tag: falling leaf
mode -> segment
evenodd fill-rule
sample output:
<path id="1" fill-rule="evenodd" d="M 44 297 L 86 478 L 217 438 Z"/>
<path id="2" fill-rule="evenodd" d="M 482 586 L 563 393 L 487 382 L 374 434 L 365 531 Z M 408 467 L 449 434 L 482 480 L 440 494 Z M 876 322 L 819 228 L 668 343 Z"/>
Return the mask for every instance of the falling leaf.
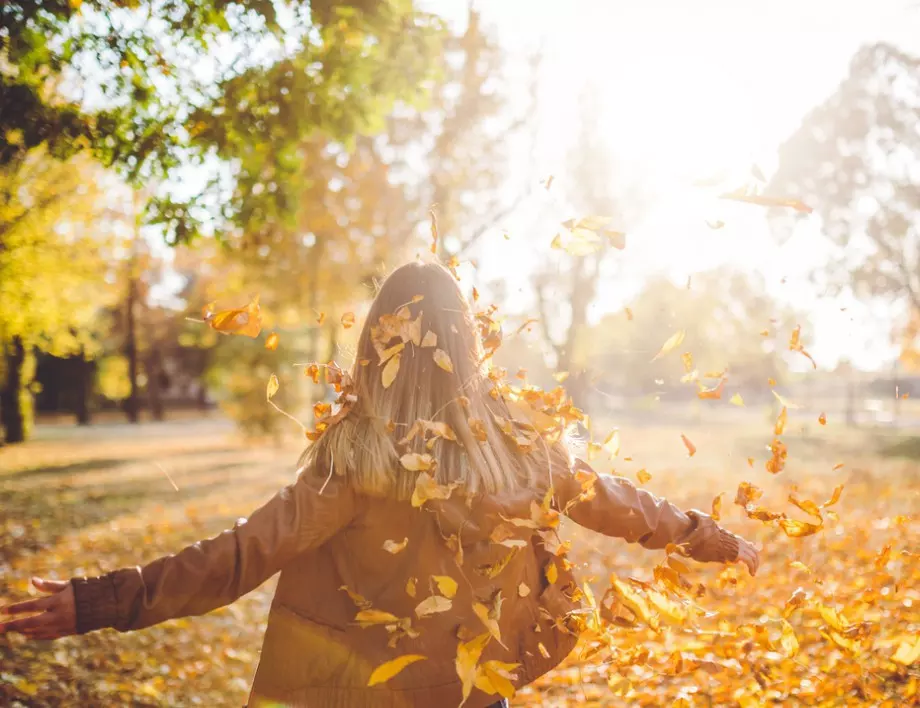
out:
<path id="1" fill-rule="evenodd" d="M 553 175 L 549 175 L 544 181 L 543 179 L 543 184 L 546 190 L 550 190 L 551 187 L 554 180 L 554 176 Z"/>
<path id="2" fill-rule="evenodd" d="M 624 310 L 625 313 L 628 321 L 632 321 L 633 319 L 633 315 L 632 311 L 629 307 L 625 307 Z"/>
<path id="3" fill-rule="evenodd" d="M 679 330 L 669 337 L 662 346 L 658 353 L 653 358 L 651 361 L 653 362 L 667 354 L 682 343 L 685 337 L 685 330 Z"/>
<path id="4" fill-rule="evenodd" d="M 826 414 L 823 412 L 819 414 L 818 420 L 819 424 L 823 426 L 826 425 L 827 420 L 826 418 Z"/>
<path id="5" fill-rule="evenodd" d="M 316 321 L 318 325 L 323 325 L 325 321 L 326 317 L 326 313 L 324 312 L 320 312 L 318 317 Z"/>
<path id="6" fill-rule="evenodd" d="M 681 354 L 681 359 L 686 372 L 689 373 L 693 370 L 693 358 L 691 352 L 685 352 Z"/>
<path id="7" fill-rule="evenodd" d="M 311 378 L 314 383 L 319 383 L 320 368 L 316 363 L 312 363 L 304 369 L 305 376 Z"/>
<path id="8" fill-rule="evenodd" d="M 394 624 L 399 622 L 399 618 L 390 613 L 373 609 L 366 609 L 358 612 L 355 618 L 355 622 L 364 628 L 376 625 L 385 624 Z"/>
<path id="9" fill-rule="evenodd" d="M 844 463 L 837 463 L 832 467 L 832 471 L 836 471 L 844 467 Z"/>
<path id="10" fill-rule="evenodd" d="M 449 611 L 452 606 L 452 602 L 449 598 L 438 595 L 432 595 L 420 603 L 415 609 L 415 613 L 419 618 L 423 618 L 429 615 Z"/>
<path id="11" fill-rule="evenodd" d="M 448 354 L 440 349 L 436 349 L 433 355 L 434 360 L 437 365 L 444 370 L 450 373 L 454 371 L 452 362 Z"/>
<path id="12" fill-rule="evenodd" d="M 754 464 L 754 458 L 750 457 L 748 457 L 747 460 L 749 467 L 753 468 Z"/>
<path id="13" fill-rule="evenodd" d="M 400 462 L 405 469 L 416 472 L 431 470 L 435 465 L 435 460 L 430 454 L 406 453 L 400 457 Z"/>
<path id="14" fill-rule="evenodd" d="M 470 695 L 478 672 L 477 665 L 484 649 L 492 637 L 489 632 L 485 632 L 474 639 L 458 645 L 455 667 L 462 684 L 462 697 L 461 706 Z"/>
<path id="15" fill-rule="evenodd" d="M 788 497 L 789 502 L 806 513 L 819 519 L 822 519 L 821 511 L 817 504 L 810 500 L 797 498 L 794 493 L 790 493 Z"/>
<path id="16" fill-rule="evenodd" d="M 448 599 L 453 598 L 457 592 L 458 586 L 457 582 L 450 576 L 438 575 L 433 575 L 432 578 L 437 585 L 440 593 Z"/>
<path id="17" fill-rule="evenodd" d="M 800 341 L 801 326 L 797 325 L 794 329 L 791 335 L 788 347 L 791 351 L 796 351 L 802 354 L 811 361 L 814 369 L 818 368 L 815 361 L 812 357 L 803 347 Z"/>
<path id="18" fill-rule="evenodd" d="M 259 297 L 257 296 L 244 308 L 233 309 L 215 312 L 213 303 L 206 306 L 203 312 L 203 318 L 211 328 L 224 334 L 233 334 L 256 338 L 261 332 L 262 319 L 259 304 Z"/>
<path id="19" fill-rule="evenodd" d="M 636 476 L 640 484 L 644 484 L 652 479 L 652 475 L 650 474 L 643 468 L 639 470 L 636 474 Z"/>
<path id="20" fill-rule="evenodd" d="M 550 562 L 545 570 L 545 575 L 547 580 L 550 584 L 554 584 L 558 577 L 558 570 L 554 562 Z"/>
<path id="21" fill-rule="evenodd" d="M 415 654 L 407 654 L 386 662 L 375 668 L 370 677 L 367 685 L 370 687 L 390 680 L 411 664 L 422 660 L 426 660 L 426 656 Z"/>
<path id="22" fill-rule="evenodd" d="M 608 435 L 603 444 L 603 446 L 609 453 L 612 457 L 616 457 L 620 451 L 620 438 L 618 430 L 614 430 Z"/>
<path id="23" fill-rule="evenodd" d="M 694 456 L 697 450 L 696 446 L 683 434 L 680 435 L 681 439 L 687 450 L 690 457 Z"/>
<path id="24" fill-rule="evenodd" d="M 741 190 L 720 195 L 721 199 L 738 201 L 766 207 L 782 207 L 789 208 L 808 214 L 812 212 L 812 208 L 800 201 L 795 199 L 762 195 L 747 194 Z"/>
<path id="25" fill-rule="evenodd" d="M 409 540 L 407 536 L 402 542 L 398 542 L 391 540 L 385 541 L 383 545 L 383 549 L 390 553 L 395 555 L 405 549 L 408 544 Z"/>
<path id="26" fill-rule="evenodd" d="M 435 347 L 437 344 L 437 335 L 433 332 L 429 330 L 425 335 L 421 342 L 421 347 L 426 348 Z"/>
<path id="27" fill-rule="evenodd" d="M 410 577 L 407 581 L 405 589 L 407 594 L 414 599 L 416 596 L 416 589 L 417 579 L 414 577 Z"/>
<path id="28" fill-rule="evenodd" d="M 840 484 L 833 490 L 831 498 L 823 504 L 821 506 L 822 509 L 835 505 L 839 500 L 843 489 L 845 485 L 844 484 Z"/>
<path id="29" fill-rule="evenodd" d="M 791 519 L 779 519 L 778 523 L 788 537 L 802 537 L 814 534 L 821 530 L 823 526 L 795 520 Z"/>
<path id="30" fill-rule="evenodd" d="M 520 598 L 526 597 L 531 593 L 530 588 L 523 582 L 521 582 L 518 587 L 518 594 Z"/>
<path id="31" fill-rule="evenodd" d="M 775 435 L 781 435 L 784 431 L 787 420 L 787 408 L 783 407 L 775 423 L 774 430 Z"/>
<path id="32" fill-rule="evenodd" d="M 476 687 L 490 695 L 498 694 L 504 698 L 511 699 L 515 693 L 514 683 L 515 677 L 511 671 L 521 664 L 493 660 L 482 663 L 475 681 Z"/>
<path id="33" fill-rule="evenodd" d="M 734 393 L 730 399 L 730 403 L 739 406 L 744 406 L 744 402 L 742 396 L 738 393 Z"/>
<path id="34" fill-rule="evenodd" d="M 434 499 L 448 499 L 456 485 L 440 486 L 436 480 L 425 472 L 421 472 L 417 478 L 416 483 L 411 499 L 411 503 L 413 507 L 419 507 L 426 501 Z"/>
<path id="35" fill-rule="evenodd" d="M 499 622 L 503 599 L 500 591 L 498 591 L 492 601 L 490 607 L 480 602 L 474 602 L 472 606 L 474 612 L 486 627 L 489 631 L 490 635 L 496 639 L 499 643 L 502 643 Z"/>
<path id="36" fill-rule="evenodd" d="M 782 632 L 780 640 L 780 643 L 784 651 L 788 657 L 793 657 L 799 652 L 799 643 L 792 627 L 785 619 L 781 619 L 782 627 Z"/>
<path id="37" fill-rule="evenodd" d="M 800 406 L 788 400 L 774 390 L 771 392 L 777 400 L 782 407 L 790 409 L 799 409 Z"/>
<path id="38" fill-rule="evenodd" d="M 265 345 L 265 349 L 272 351 L 277 350 L 279 343 L 280 339 L 278 333 L 273 332 L 266 338 Z"/>
<path id="39" fill-rule="evenodd" d="M 569 372 L 565 371 L 560 372 L 553 373 L 553 377 L 557 382 L 562 383 L 569 377 Z"/>
<path id="40" fill-rule="evenodd" d="M 721 517 L 721 512 L 722 500 L 725 493 L 721 493 L 712 500 L 711 511 L 711 516 L 714 521 L 720 521 Z"/>
<path id="41" fill-rule="evenodd" d="M 513 546 L 510 552 L 494 563 L 486 564 L 478 566 L 476 569 L 479 574 L 491 579 L 496 577 L 504 570 L 515 555 L 517 549 Z"/>
<path id="42" fill-rule="evenodd" d="M 709 399 L 713 399 L 717 400 L 721 398 L 726 379 L 722 378 L 717 386 L 707 389 L 702 387 L 698 392 L 698 398 L 705 400 Z"/>
<path id="43" fill-rule="evenodd" d="M 280 386 L 278 378 L 275 374 L 271 374 L 267 385 L 266 392 L 266 396 L 267 400 L 271 400 L 278 391 Z"/>
<path id="44" fill-rule="evenodd" d="M 742 481 L 737 490 L 734 503 L 743 507 L 756 501 L 762 497 L 763 491 L 758 487 L 747 482 Z"/>
<path id="45" fill-rule="evenodd" d="M 900 642 L 894 654 L 892 655 L 891 660 L 904 666 L 911 666 L 920 660 L 920 632 L 911 637 L 907 637 Z"/>
<path id="46" fill-rule="evenodd" d="M 433 208 L 428 209 L 430 224 L 430 230 L 432 241 L 430 249 L 432 254 L 437 254 L 438 248 L 438 241 L 439 237 L 437 216 Z"/>
<path id="47" fill-rule="evenodd" d="M 391 386 L 395 379 L 399 370 L 401 354 L 397 354 L 389 359 L 383 369 L 381 376 L 382 386 L 387 389 Z"/>
<path id="48" fill-rule="evenodd" d="M 343 585 L 339 589 L 346 592 L 357 607 L 364 610 L 371 609 L 372 603 L 361 595 L 352 591 Z"/>
<path id="49" fill-rule="evenodd" d="M 349 329 L 351 327 L 355 324 L 355 316 L 353 312 L 347 312 L 342 315 L 341 319 L 341 323 L 345 329 Z"/>

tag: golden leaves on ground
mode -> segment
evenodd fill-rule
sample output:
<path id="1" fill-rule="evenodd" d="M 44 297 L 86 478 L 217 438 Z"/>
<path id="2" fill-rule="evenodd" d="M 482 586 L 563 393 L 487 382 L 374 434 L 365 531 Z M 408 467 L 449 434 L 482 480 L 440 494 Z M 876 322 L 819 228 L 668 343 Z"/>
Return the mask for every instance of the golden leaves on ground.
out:
<path id="1" fill-rule="evenodd" d="M 370 677 L 367 685 L 370 687 L 390 680 L 411 664 L 428 658 L 417 654 L 408 654 L 396 658 L 385 663 L 375 668 Z"/>
<path id="2" fill-rule="evenodd" d="M 205 322 L 214 330 L 224 334 L 232 334 L 256 338 L 261 331 L 262 321 L 258 295 L 249 304 L 242 308 L 219 311 L 215 311 L 215 303 L 210 303 L 203 308 L 202 315 Z"/>

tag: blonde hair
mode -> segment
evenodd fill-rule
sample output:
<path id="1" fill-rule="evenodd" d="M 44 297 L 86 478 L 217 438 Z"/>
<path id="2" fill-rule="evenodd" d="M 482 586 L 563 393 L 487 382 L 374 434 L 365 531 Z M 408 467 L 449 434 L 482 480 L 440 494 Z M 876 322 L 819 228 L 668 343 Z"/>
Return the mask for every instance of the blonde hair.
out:
<path id="1" fill-rule="evenodd" d="M 547 488 L 551 465 L 568 466 L 569 452 L 562 441 L 551 443 L 539 438 L 529 452 L 523 454 L 499 425 L 512 418 L 507 405 L 483 366 L 484 350 L 477 321 L 468 302 L 449 271 L 439 264 L 414 262 L 396 269 L 380 287 L 360 334 L 352 375 L 356 400 L 346 417 L 326 429 L 317 441 L 306 449 L 300 460 L 305 472 L 321 476 L 333 473 L 344 476 L 353 489 L 371 495 L 408 499 L 413 492 L 419 472 L 404 468 L 399 459 L 407 453 L 431 454 L 437 464 L 429 472 L 439 484 L 458 483 L 465 494 L 491 494 L 528 488 L 539 490 Z M 412 320 L 421 317 L 420 337 L 432 333 L 436 338 L 436 347 L 422 347 L 407 343 L 400 355 L 398 374 L 389 386 L 384 388 L 378 328 L 382 316 L 392 315 L 407 306 Z M 456 436 L 456 441 L 438 437 L 429 451 L 422 434 L 405 443 L 400 443 L 418 420 L 446 423 Z M 435 363 L 434 353 L 438 348 L 448 355 L 452 372 Z"/>

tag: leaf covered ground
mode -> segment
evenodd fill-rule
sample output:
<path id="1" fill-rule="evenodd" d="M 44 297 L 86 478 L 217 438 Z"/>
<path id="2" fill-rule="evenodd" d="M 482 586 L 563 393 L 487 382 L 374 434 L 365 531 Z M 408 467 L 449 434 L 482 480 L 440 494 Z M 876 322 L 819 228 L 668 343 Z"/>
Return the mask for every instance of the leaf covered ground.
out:
<path id="1" fill-rule="evenodd" d="M 574 544 L 570 556 L 597 599 L 597 632 L 590 632 L 564 665 L 517 695 L 511 705 L 836 705 L 864 704 L 899 706 L 917 703 L 920 687 L 920 469 L 909 441 L 838 428 L 831 424 L 785 432 L 788 455 L 782 475 L 765 472 L 772 427 L 759 423 L 648 428 L 620 425 L 616 472 L 681 505 L 709 511 L 720 492 L 722 524 L 762 545 L 763 564 L 755 579 L 738 567 L 705 566 L 673 557 L 671 562 L 691 587 L 690 599 L 647 592 L 657 566 L 667 566 L 665 556 L 568 526 Z M 91 574 L 145 562 L 228 527 L 292 478 L 298 449 L 244 446 L 229 426 L 217 421 L 185 421 L 136 427 L 105 425 L 86 430 L 46 427 L 34 442 L 0 451 L 0 604 L 30 595 L 29 577 Z M 233 605 L 202 618 L 181 619 L 131 635 L 108 631 L 52 642 L 28 642 L 18 635 L 0 635 L 0 705 L 57 705 L 242 706 L 256 665 L 274 580 Z M 789 537 L 778 525 L 749 518 L 781 513 L 793 521 L 817 523 L 814 506 L 827 502 L 841 483 L 840 501 L 820 512 L 824 527 L 808 537 Z M 747 513 L 734 502 L 743 481 L 764 491 Z M 595 460 L 602 471 L 611 468 L 606 451 Z M 697 452 L 689 459 L 681 434 L 692 442 Z"/>

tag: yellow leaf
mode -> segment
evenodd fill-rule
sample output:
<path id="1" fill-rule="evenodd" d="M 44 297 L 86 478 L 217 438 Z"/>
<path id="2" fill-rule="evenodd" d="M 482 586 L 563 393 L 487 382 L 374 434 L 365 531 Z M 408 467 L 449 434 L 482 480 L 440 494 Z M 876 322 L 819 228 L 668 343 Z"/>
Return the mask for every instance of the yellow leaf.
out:
<path id="1" fill-rule="evenodd" d="M 452 602 L 449 598 L 438 595 L 432 595 L 420 603 L 415 609 L 415 613 L 420 619 L 433 614 L 444 612 L 450 610 L 452 606 Z"/>
<path id="2" fill-rule="evenodd" d="M 438 586 L 439 592 L 447 598 L 453 598 L 457 592 L 458 586 L 457 582 L 450 576 L 438 575 L 433 575 L 432 578 Z"/>
<path id="3" fill-rule="evenodd" d="M 367 685 L 370 687 L 390 680 L 411 664 L 421 660 L 425 660 L 427 657 L 416 654 L 409 654 L 398 657 L 375 668 L 370 677 Z"/>
<path id="4" fill-rule="evenodd" d="M 693 358 L 691 352 L 686 352 L 681 355 L 681 359 L 683 363 L 686 372 L 688 373 L 693 370 Z"/>
<path id="5" fill-rule="evenodd" d="M 320 325 L 324 324 L 326 317 L 326 313 L 324 312 L 320 312 L 318 316 L 316 321 L 318 325 Z"/>
<path id="6" fill-rule="evenodd" d="M 730 403 L 739 406 L 744 406 L 744 401 L 740 394 L 736 393 L 730 398 Z"/>
<path id="7" fill-rule="evenodd" d="M 527 597 L 531 591 L 529 587 L 523 582 L 521 582 L 518 587 L 518 593 L 519 597 Z"/>
<path id="8" fill-rule="evenodd" d="M 485 647 L 491 639 L 491 634 L 487 632 L 467 642 L 458 645 L 457 656 L 455 662 L 456 670 L 462 684 L 462 705 L 469 696 L 478 673 L 477 665 Z"/>
<path id="9" fill-rule="evenodd" d="M 681 344 L 685 337 L 685 330 L 679 330 L 672 335 L 662 346 L 659 352 L 655 355 L 651 361 L 655 361 L 668 353 Z"/>
<path id="10" fill-rule="evenodd" d="M 417 472 L 431 470 L 435 465 L 435 460 L 430 454 L 408 453 L 401 456 L 400 461 L 403 467 L 407 470 Z"/>
<path id="11" fill-rule="evenodd" d="M 271 374 L 267 386 L 266 390 L 266 394 L 267 400 L 271 400 L 278 391 L 280 386 L 278 378 L 275 374 Z"/>
<path id="12" fill-rule="evenodd" d="M 691 457 L 695 454 L 697 450 L 695 445 L 683 434 L 681 434 L 681 438 L 685 446 L 688 451 L 688 455 Z"/>
<path id="13" fill-rule="evenodd" d="M 385 389 L 389 388 L 395 379 L 399 369 L 401 354 L 397 354 L 388 360 L 382 372 L 382 384 Z"/>
<path id="14" fill-rule="evenodd" d="M 512 546 L 511 551 L 498 561 L 494 563 L 482 565 L 478 566 L 476 570 L 480 574 L 488 578 L 494 578 L 498 575 L 505 569 L 517 550 L 516 548 Z"/>
<path id="15" fill-rule="evenodd" d="M 715 521 L 719 521 L 721 518 L 721 511 L 722 499 L 725 493 L 721 493 L 715 497 L 712 502 L 711 513 L 712 519 Z"/>
<path id="16" fill-rule="evenodd" d="M 603 444 L 603 447 L 609 452 L 612 457 L 616 457 L 619 453 L 620 449 L 620 439 L 618 430 L 614 430 L 608 435 Z"/>
<path id="17" fill-rule="evenodd" d="M 781 435 L 784 431 L 787 420 L 787 409 L 788 408 L 784 407 L 778 417 L 775 424 L 774 431 L 776 435 Z"/>
<path id="18" fill-rule="evenodd" d="M 892 657 L 892 661 L 906 666 L 910 666 L 920 660 L 920 634 L 916 634 L 912 637 L 903 639 Z"/>
<path id="19" fill-rule="evenodd" d="M 448 499 L 456 485 L 444 486 L 438 485 L 434 478 L 430 476 L 427 472 L 421 472 L 417 478 L 416 483 L 411 499 L 411 503 L 413 507 L 419 507 L 426 501 L 433 499 Z"/>
<path id="20" fill-rule="evenodd" d="M 436 364 L 444 370 L 450 373 L 454 371 L 452 363 L 448 354 L 440 349 L 436 349 L 433 356 Z"/>
<path id="21" fill-rule="evenodd" d="M 509 699 L 515 695 L 515 689 L 512 682 L 516 677 L 510 672 L 521 664 L 493 660 L 485 662 L 480 666 L 476 682 L 476 687 L 491 695 L 497 693 L 503 697 Z"/>
<path id="22" fill-rule="evenodd" d="M 500 643 L 502 642 L 498 620 L 499 620 L 502 601 L 500 590 L 496 595 L 490 607 L 480 602 L 476 602 L 472 605 L 474 612 L 488 629 L 490 634 Z"/>
<path id="23" fill-rule="evenodd" d="M 826 425 L 827 420 L 826 415 L 823 411 L 819 416 L 818 419 L 819 424 L 823 426 Z"/>
<path id="24" fill-rule="evenodd" d="M 838 502 L 840 498 L 843 489 L 845 485 L 840 483 L 833 491 L 831 498 L 823 504 L 821 506 L 822 509 L 832 506 Z"/>
<path id="25" fill-rule="evenodd" d="M 731 200 L 749 203 L 766 207 L 784 207 L 808 214 L 813 211 L 811 207 L 796 199 L 763 195 L 747 194 L 742 190 L 720 195 L 721 199 Z"/>
<path id="26" fill-rule="evenodd" d="M 390 553 L 395 555 L 405 549 L 408 543 L 408 538 L 406 537 L 402 542 L 398 542 L 391 540 L 386 540 L 383 545 L 383 549 Z"/>
<path id="27" fill-rule="evenodd" d="M 560 372 L 553 373 L 553 377 L 557 382 L 562 383 L 569 377 L 569 372 L 565 371 Z"/>
<path id="28" fill-rule="evenodd" d="M 381 352 L 379 356 L 380 360 L 380 363 L 385 363 L 392 357 L 400 353 L 405 347 L 405 342 L 400 342 Z"/>
<path id="29" fill-rule="evenodd" d="M 636 474 L 638 481 L 642 484 L 646 483 L 652 479 L 652 475 L 650 475 L 644 468 L 639 470 Z"/>
<path id="30" fill-rule="evenodd" d="M 553 584 L 557 581 L 558 577 L 558 570 L 554 562 L 550 562 L 545 569 L 545 576 L 549 584 Z"/>
<path id="31" fill-rule="evenodd" d="M 781 527 L 788 537 L 802 537 L 814 534 L 821 530 L 823 526 L 795 520 L 791 519 L 779 519 L 778 522 Z"/>
<path id="32" fill-rule="evenodd" d="M 424 348 L 436 347 L 437 343 L 437 335 L 433 332 L 429 330 L 424 336 L 421 342 L 421 347 Z"/>
<path id="33" fill-rule="evenodd" d="M 407 580 L 406 587 L 406 592 L 410 597 L 415 598 L 416 596 L 416 587 L 417 579 L 414 577 L 412 577 Z"/>
<path id="34" fill-rule="evenodd" d="M 265 349 L 272 351 L 277 350 L 279 343 L 279 335 L 273 331 L 266 339 L 265 344 Z"/>
<path id="35" fill-rule="evenodd" d="M 344 585 L 339 588 L 341 590 L 345 590 L 346 592 L 357 607 L 361 609 L 370 610 L 373 604 L 361 595 L 352 591 Z"/>
<path id="36" fill-rule="evenodd" d="M 379 610 L 372 609 L 360 610 L 355 617 L 355 622 L 363 627 L 367 627 L 375 625 L 384 624 L 398 623 L 399 619 L 393 614 Z"/>
<path id="37" fill-rule="evenodd" d="M 792 627 L 785 619 L 782 619 L 782 633 L 780 641 L 782 647 L 788 657 L 793 657 L 798 653 L 799 647 L 799 643 Z"/>
<path id="38" fill-rule="evenodd" d="M 213 312 L 213 302 L 204 308 L 203 317 L 210 327 L 219 332 L 226 334 L 234 334 L 256 338 L 261 331 L 262 321 L 259 304 L 259 299 L 257 295 L 245 308 L 234 309 L 217 312 Z"/>
<path id="39" fill-rule="evenodd" d="M 633 315 L 632 311 L 629 307 L 625 307 L 624 310 L 625 315 L 626 314 L 628 322 L 633 320 Z"/>
<path id="40" fill-rule="evenodd" d="M 344 328 L 348 329 L 355 324 L 355 317 L 354 313 L 350 312 L 345 312 L 341 318 L 341 322 Z"/>

